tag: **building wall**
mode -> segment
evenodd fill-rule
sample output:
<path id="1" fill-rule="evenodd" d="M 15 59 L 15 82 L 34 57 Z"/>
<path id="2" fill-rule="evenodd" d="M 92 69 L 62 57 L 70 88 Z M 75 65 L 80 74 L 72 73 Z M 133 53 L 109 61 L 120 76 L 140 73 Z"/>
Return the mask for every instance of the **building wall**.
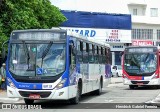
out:
<path id="1" fill-rule="evenodd" d="M 131 14 L 132 16 L 132 38 L 131 36 L 132 41 L 134 40 L 138 41 L 142 41 L 147 43 L 149 41 L 153 41 L 154 45 L 159 45 L 155 43 L 158 41 L 159 43 L 160 41 L 160 0 L 98 0 L 100 1 L 94 0 L 52 0 L 52 4 L 56 4 L 60 9 L 65 10 L 73 10 L 82 11 L 101 12 L 111 13 L 124 14 Z M 147 36 L 145 37 L 144 35 L 140 36 L 139 35 L 136 39 L 134 38 L 133 37 L 133 30 L 135 30 L 136 29 L 141 31 L 142 34 L 144 29 L 149 29 L 152 31 L 148 33 L 145 34 L 148 35 L 152 35 L 150 39 L 149 40 Z M 115 50 L 112 55 L 113 57 L 113 61 L 115 61 L 117 56 L 115 56 L 115 52 L 119 51 L 119 49 L 113 49 L 112 47 L 115 46 L 120 46 L 116 44 L 118 43 L 113 43 L 111 44 L 111 49 Z M 157 12 L 152 10 L 151 12 L 151 8 L 152 8 L 158 11 Z M 157 34 L 157 30 L 159 30 L 159 34 Z M 122 44 L 123 48 L 126 46 Z M 115 64 L 117 63 L 115 62 L 111 62 Z M 120 50 L 124 50 L 122 49 L 120 49 Z M 152 16 L 151 14 L 152 11 Z"/>

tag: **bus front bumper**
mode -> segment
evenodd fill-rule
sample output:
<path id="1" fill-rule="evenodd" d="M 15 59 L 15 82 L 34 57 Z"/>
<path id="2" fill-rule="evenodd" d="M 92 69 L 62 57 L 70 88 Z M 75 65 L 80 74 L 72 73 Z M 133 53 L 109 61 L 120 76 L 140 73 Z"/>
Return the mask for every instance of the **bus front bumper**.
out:
<path id="1" fill-rule="evenodd" d="M 43 99 L 48 99 L 61 100 L 65 100 L 69 99 L 68 89 L 69 89 L 68 87 L 64 87 L 64 88 L 57 90 L 52 89 L 54 90 L 25 90 L 21 89 L 13 88 L 9 86 L 7 86 L 7 96 L 10 98 L 30 98 L 30 95 L 35 95 L 33 94 L 41 96 L 37 99 L 34 100 Z"/>
<path id="2" fill-rule="evenodd" d="M 127 78 L 123 78 L 123 84 L 126 85 L 143 85 L 141 86 L 146 85 L 160 85 L 160 78 L 153 79 L 149 80 L 130 80 Z"/>

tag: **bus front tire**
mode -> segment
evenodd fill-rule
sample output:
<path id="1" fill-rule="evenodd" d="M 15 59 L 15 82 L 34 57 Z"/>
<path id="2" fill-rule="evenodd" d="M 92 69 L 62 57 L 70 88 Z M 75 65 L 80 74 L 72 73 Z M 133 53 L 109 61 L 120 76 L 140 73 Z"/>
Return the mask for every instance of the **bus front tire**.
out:
<path id="1" fill-rule="evenodd" d="M 33 104 L 34 102 L 34 100 L 32 99 L 27 99 L 25 98 L 24 100 L 25 104 L 30 105 L 28 104 Z"/>
<path id="2" fill-rule="evenodd" d="M 81 84 L 78 84 L 77 89 L 76 97 L 75 97 L 71 99 L 70 98 L 70 103 L 73 104 L 78 104 L 80 100 L 81 94 Z"/>
<path id="3" fill-rule="evenodd" d="M 119 77 L 119 75 L 120 74 L 116 73 L 116 76 Z"/>
<path id="4" fill-rule="evenodd" d="M 129 85 L 130 90 L 131 89 L 135 89 L 134 88 L 139 86 L 136 85 Z"/>

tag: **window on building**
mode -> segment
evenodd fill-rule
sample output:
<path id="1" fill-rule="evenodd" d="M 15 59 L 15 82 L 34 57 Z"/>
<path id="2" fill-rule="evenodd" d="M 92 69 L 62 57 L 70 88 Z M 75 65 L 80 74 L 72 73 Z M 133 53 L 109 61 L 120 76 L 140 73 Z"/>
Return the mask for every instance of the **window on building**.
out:
<path id="1" fill-rule="evenodd" d="M 138 9 L 133 9 L 133 15 L 138 15 L 137 10 Z"/>
<path id="2" fill-rule="evenodd" d="M 146 11 L 146 8 L 143 8 L 142 11 L 142 16 L 144 16 Z"/>
<path id="3" fill-rule="evenodd" d="M 120 51 L 116 51 L 115 54 L 115 65 L 121 65 L 121 62 Z"/>
<path id="4" fill-rule="evenodd" d="M 157 40 L 160 40 L 160 30 L 157 30 Z"/>
<path id="5" fill-rule="evenodd" d="M 132 29 L 132 39 L 153 39 L 153 29 Z"/>
<path id="6" fill-rule="evenodd" d="M 158 8 L 150 8 L 150 16 L 153 17 L 158 17 Z"/>

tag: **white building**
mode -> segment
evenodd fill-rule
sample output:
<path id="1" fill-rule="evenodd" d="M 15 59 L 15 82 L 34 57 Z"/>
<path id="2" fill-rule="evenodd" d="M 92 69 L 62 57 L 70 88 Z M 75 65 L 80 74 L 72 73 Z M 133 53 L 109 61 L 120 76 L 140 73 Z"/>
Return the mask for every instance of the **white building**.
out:
<path id="1" fill-rule="evenodd" d="M 58 7 L 63 10 L 71 10 L 84 11 L 99 12 L 127 14 L 131 14 L 132 16 L 132 31 L 131 36 L 133 46 L 134 45 L 151 45 L 149 44 L 159 45 L 160 41 L 160 0 L 98 0 L 100 1 L 94 0 L 51 0 L 52 4 Z M 116 48 L 119 52 L 120 51 L 125 48 L 125 45 L 120 43 L 119 44 L 115 43 L 110 45 L 114 47 L 110 48 L 112 49 Z M 114 60 L 115 55 L 113 53 L 113 60 Z M 114 61 L 113 62 L 113 64 L 116 64 Z"/>

